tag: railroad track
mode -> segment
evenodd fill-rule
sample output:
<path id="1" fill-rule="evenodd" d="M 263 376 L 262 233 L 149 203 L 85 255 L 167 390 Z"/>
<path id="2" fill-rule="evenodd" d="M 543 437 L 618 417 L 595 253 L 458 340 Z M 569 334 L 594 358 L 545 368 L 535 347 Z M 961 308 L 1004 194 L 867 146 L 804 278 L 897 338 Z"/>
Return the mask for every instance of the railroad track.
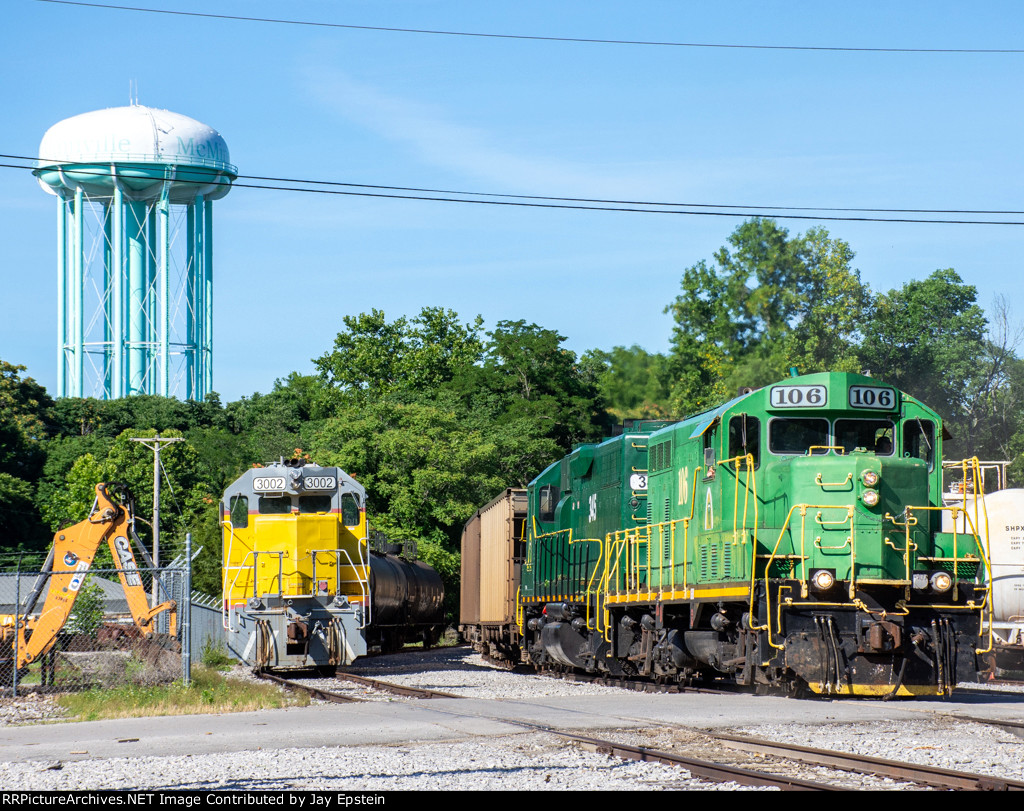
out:
<path id="1" fill-rule="evenodd" d="M 795 778 L 764 773 L 726 764 L 721 764 L 648 748 L 631 746 L 612 741 L 556 730 L 546 726 L 495 717 L 493 719 L 534 731 L 547 733 L 577 743 L 585 749 L 629 760 L 660 763 L 684 768 L 695 777 L 716 782 L 734 782 L 746 786 L 772 787 L 787 790 L 839 790 L 839 787 Z M 410 687 L 340 672 L 338 678 L 372 688 L 408 697 L 425 698 L 458 698 L 458 696 L 437 691 Z M 358 702 L 362 700 L 265 673 L 256 673 L 258 677 L 278 683 L 287 689 L 307 692 L 315 698 L 342 703 Z M 477 713 L 472 717 L 482 717 Z"/>
<path id="2" fill-rule="evenodd" d="M 734 735 L 702 733 L 708 739 L 730 749 L 778 760 L 784 772 L 787 764 L 798 763 L 809 767 L 832 769 L 934 788 L 957 790 L 1004 790 L 1024 791 L 1024 782 L 1005 778 L 958 771 L 910 763 Z M 485 717 L 532 731 L 545 733 L 575 742 L 584 749 L 628 760 L 658 763 L 680 767 L 696 778 L 716 782 L 733 782 L 745 786 L 810 791 L 848 790 L 848 786 L 828 783 L 697 758 L 684 754 L 628 744 L 559 730 L 547 726 L 474 712 L 471 717 Z M 435 690 L 411 687 L 339 671 L 336 678 L 405 697 L 423 698 L 461 698 L 456 695 Z M 343 703 L 357 702 L 363 700 L 317 687 L 263 673 L 258 675 L 290 689 L 304 691 L 318 699 Z M 1024 728 L 1024 723 L 995 721 L 961 716 L 949 716 L 964 720 Z M 445 713 L 461 716 L 465 714 L 449 709 Z"/>
<path id="3" fill-rule="evenodd" d="M 1019 736 L 1024 737 L 1024 722 L 999 719 L 986 718 L 956 714 L 952 714 L 945 717 L 960 721 L 965 721 L 1004 728 Z"/>
<path id="4" fill-rule="evenodd" d="M 708 736 L 731 748 L 760 755 L 770 755 L 815 766 L 821 766 L 864 774 L 936 788 L 959 790 L 1005 790 L 1024 791 L 1024 782 L 1008 779 L 853 754 L 738 736 L 714 734 Z"/>
<path id="5" fill-rule="evenodd" d="M 438 698 L 461 698 L 454 694 L 433 690 L 402 685 L 339 671 L 333 678 L 354 683 L 361 686 L 405 697 L 425 699 Z M 363 701 L 363 699 L 334 692 L 293 680 L 288 680 L 270 673 L 253 671 L 258 678 L 275 682 L 286 689 L 305 692 L 315 698 L 336 703 L 354 703 Z"/>
<path id="6" fill-rule="evenodd" d="M 484 660 L 493 666 L 507 672 L 520 673 L 526 675 L 533 675 L 579 683 L 594 684 L 637 692 L 675 694 L 688 693 L 722 694 L 742 692 L 741 688 L 731 686 L 714 687 L 705 685 L 699 686 L 663 683 L 623 677 L 554 670 L 538 670 L 528 665 L 518 664 L 510 666 L 506 661 L 484 656 Z"/>
<path id="7" fill-rule="evenodd" d="M 361 676 L 339 670 L 334 677 L 338 679 L 348 681 L 367 687 L 406 697 L 425 699 L 440 698 L 460 698 L 460 696 L 435 690 L 405 686 Z"/>

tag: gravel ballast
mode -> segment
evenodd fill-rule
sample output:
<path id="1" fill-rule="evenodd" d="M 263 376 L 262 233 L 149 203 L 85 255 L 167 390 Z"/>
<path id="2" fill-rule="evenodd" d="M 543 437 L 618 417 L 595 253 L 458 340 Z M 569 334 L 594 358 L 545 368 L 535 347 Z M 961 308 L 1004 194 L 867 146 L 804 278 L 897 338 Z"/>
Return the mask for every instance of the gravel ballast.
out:
<path id="1" fill-rule="evenodd" d="M 735 784 L 715 784 L 693 779 L 686 771 L 665 765 L 620 761 L 544 732 L 524 731 L 507 735 L 474 737 L 453 725 L 451 740 L 378 745 L 259 749 L 214 754 L 0 762 L 0 784 L 7 790 L 127 789 L 384 791 L 389 790 L 640 790 L 735 789 Z M 866 721 L 855 723 L 788 723 L 777 721 L 714 730 L 1015 779 L 1024 781 L 1024 758 L 1020 757 L 1022 739 L 1005 729 L 948 718 L 936 712 L 922 712 L 920 720 Z M 379 679 L 471 697 L 523 702 L 551 697 L 631 695 L 616 688 L 571 682 L 497 669 L 464 648 L 366 660 L 352 671 Z M 605 729 L 589 734 L 631 745 L 668 750 L 710 760 L 720 759 L 722 751 L 704 732 L 681 723 Z M 0 727 L 60 720 L 61 710 L 46 696 L 0 701 Z M 368 701 L 411 701 L 332 679 L 306 679 L 310 683 Z M 849 787 L 900 788 L 900 784 L 872 778 L 847 777 Z M 755 769 L 765 768 L 755 756 L 735 755 L 736 761 Z M 807 769 L 803 778 L 830 781 L 833 777 Z M 239 678 L 253 678 L 239 667 L 231 674 Z M 911 703 L 893 704 L 905 710 Z"/>

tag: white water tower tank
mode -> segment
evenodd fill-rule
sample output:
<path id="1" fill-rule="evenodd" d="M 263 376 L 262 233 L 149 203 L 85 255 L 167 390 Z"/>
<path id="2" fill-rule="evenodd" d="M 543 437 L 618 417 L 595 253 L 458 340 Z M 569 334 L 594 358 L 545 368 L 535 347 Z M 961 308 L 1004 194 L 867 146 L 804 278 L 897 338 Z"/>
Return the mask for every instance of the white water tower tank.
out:
<path id="1" fill-rule="evenodd" d="M 224 139 L 211 127 L 178 113 L 136 105 L 84 113 L 54 124 L 42 138 L 35 174 L 44 190 L 58 197 L 58 396 L 92 396 L 108 398 L 147 393 L 201 400 L 212 389 L 212 202 L 226 195 L 237 175 Z"/>

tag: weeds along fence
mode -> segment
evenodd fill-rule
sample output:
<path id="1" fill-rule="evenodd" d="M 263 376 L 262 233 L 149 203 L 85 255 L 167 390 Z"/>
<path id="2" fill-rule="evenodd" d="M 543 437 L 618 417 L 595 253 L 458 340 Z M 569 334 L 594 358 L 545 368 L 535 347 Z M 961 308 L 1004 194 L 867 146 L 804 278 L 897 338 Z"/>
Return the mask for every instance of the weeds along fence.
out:
<path id="1" fill-rule="evenodd" d="M 29 692 L 68 692 L 100 686 L 149 685 L 190 678 L 192 635 L 189 560 L 183 556 L 165 568 L 124 570 L 95 568 L 73 576 L 45 571 L 0 572 L 0 695 L 16 695 Z M 53 598 L 65 599 L 76 594 L 67 622 L 60 622 L 64 612 Z M 130 589 L 122 587 L 121 576 L 129 578 Z M 166 607 L 149 617 L 144 616 L 165 603 Z"/>

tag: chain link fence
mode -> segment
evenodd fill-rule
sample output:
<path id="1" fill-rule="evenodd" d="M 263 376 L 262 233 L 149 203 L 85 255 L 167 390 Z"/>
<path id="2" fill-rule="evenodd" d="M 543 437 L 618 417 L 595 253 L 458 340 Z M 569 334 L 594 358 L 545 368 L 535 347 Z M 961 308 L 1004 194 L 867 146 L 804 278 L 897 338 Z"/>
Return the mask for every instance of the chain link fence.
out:
<path id="1" fill-rule="evenodd" d="M 190 625 L 190 575 L 188 559 L 183 556 L 167 567 L 156 569 L 90 569 L 86 575 L 59 575 L 46 571 L 0 572 L 0 695 L 12 696 L 31 692 L 67 692 L 102 686 L 147 685 L 190 679 L 191 652 Z M 150 618 L 139 618 L 164 603 L 170 604 Z M 68 614 L 66 606 L 70 597 L 74 601 Z M 122 577 L 128 577 L 129 587 L 122 586 Z"/>

